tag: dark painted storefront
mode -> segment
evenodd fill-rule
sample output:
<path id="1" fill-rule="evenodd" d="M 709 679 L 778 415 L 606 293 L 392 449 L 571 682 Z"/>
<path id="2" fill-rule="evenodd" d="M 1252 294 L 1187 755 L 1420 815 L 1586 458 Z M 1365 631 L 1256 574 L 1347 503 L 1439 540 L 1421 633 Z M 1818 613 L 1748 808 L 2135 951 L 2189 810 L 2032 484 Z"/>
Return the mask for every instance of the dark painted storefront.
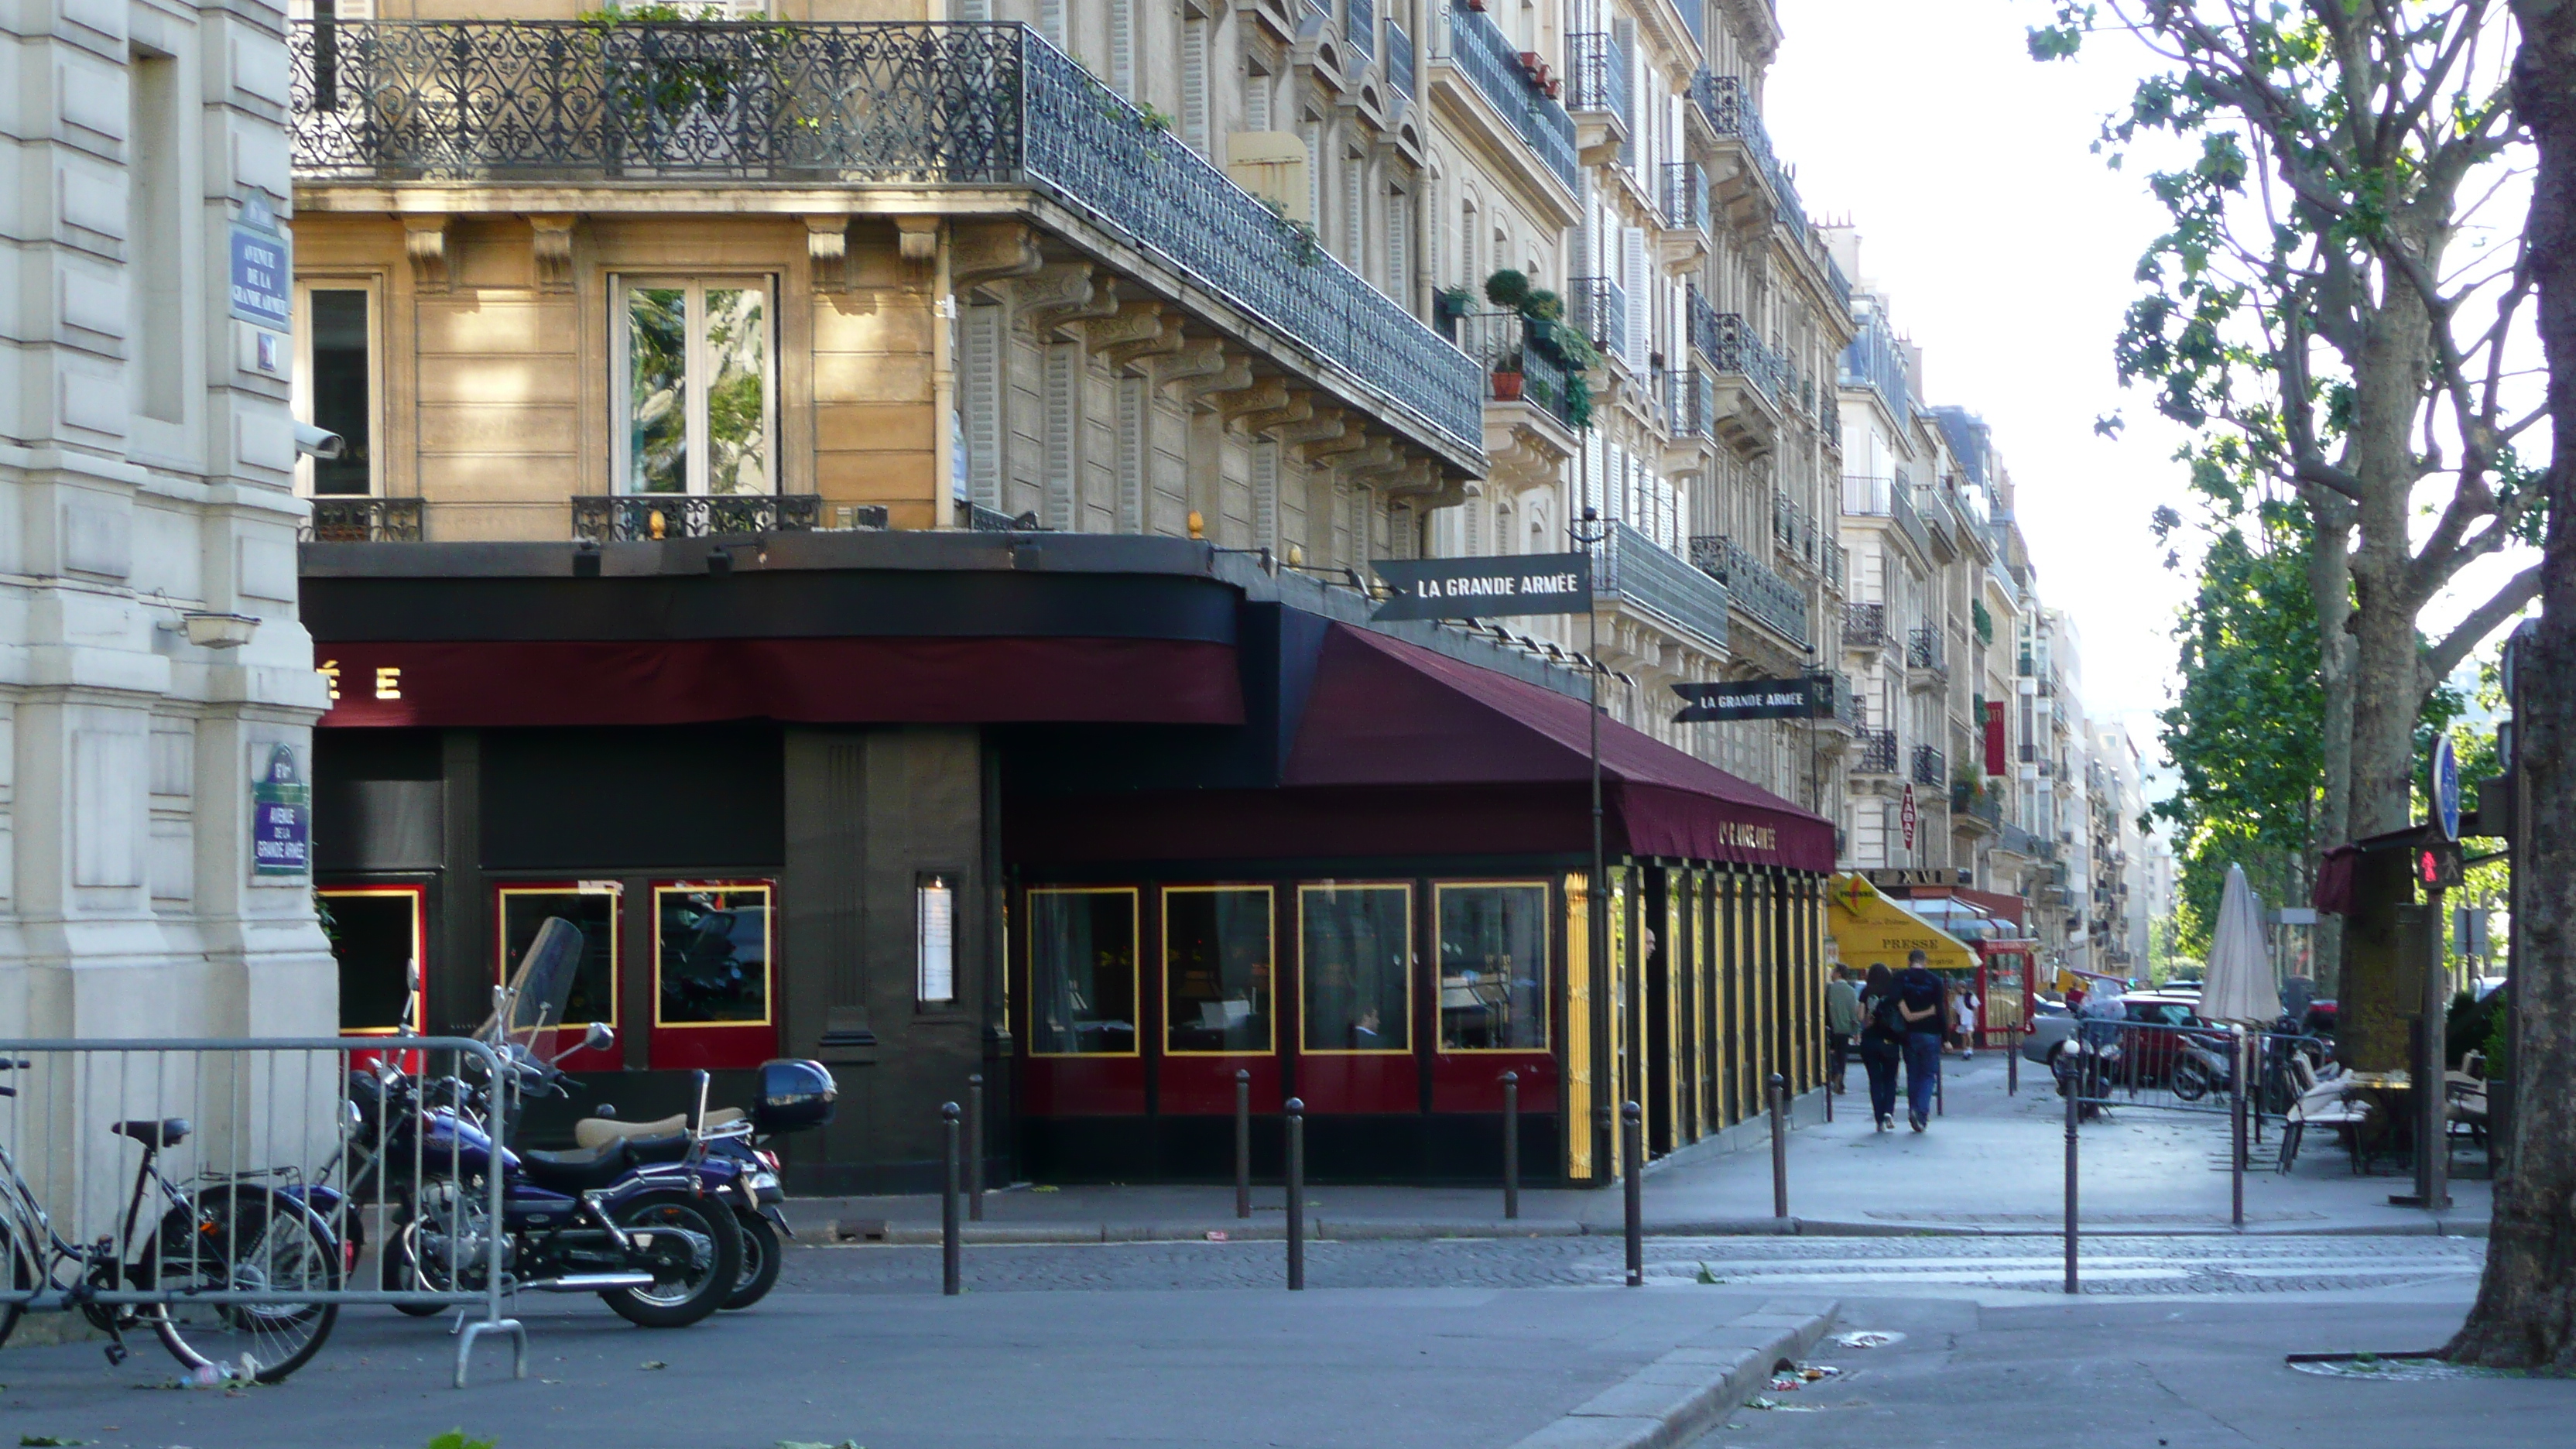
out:
<path id="1" fill-rule="evenodd" d="M 1618 1165 L 1601 1109 L 1628 1095 L 1643 1101 L 1657 1153 L 1755 1115 L 1771 1071 L 1805 1091 L 1818 1080 L 1822 891 L 1831 827 L 1789 804 L 1613 724 L 1603 728 L 1612 888 L 1607 912 L 1592 911 L 1583 706 L 1562 674 L 1454 631 L 1365 629 L 1356 602 L 1187 541 L 1054 535 L 811 534 L 612 545 L 307 545 L 304 614 L 338 695 L 317 743 L 316 853 L 342 952 L 347 1027 L 390 1024 L 405 958 L 424 960 L 427 1023 L 451 1030 L 480 1020 L 503 961 L 550 914 L 581 924 L 589 950 L 571 1019 L 614 1023 L 618 1047 L 566 1063 L 624 1112 L 673 1110 L 694 1067 L 716 1071 L 720 1098 L 768 1055 L 819 1056 L 843 1084 L 839 1120 L 788 1148 L 801 1191 L 921 1187 L 937 1153 L 939 1105 L 985 1074 L 995 1172 L 1045 1181 L 1211 1179 L 1230 1172 L 1235 1072 L 1250 1072 L 1261 1160 L 1274 1160 L 1280 1102 L 1303 1097 L 1318 1176 L 1391 1180 L 1487 1179 L 1499 1168 L 1502 1073 L 1519 1073 L 1526 1171 L 1600 1182 Z M 1602 969 L 1590 962 L 1595 914 L 1610 924 Z"/>

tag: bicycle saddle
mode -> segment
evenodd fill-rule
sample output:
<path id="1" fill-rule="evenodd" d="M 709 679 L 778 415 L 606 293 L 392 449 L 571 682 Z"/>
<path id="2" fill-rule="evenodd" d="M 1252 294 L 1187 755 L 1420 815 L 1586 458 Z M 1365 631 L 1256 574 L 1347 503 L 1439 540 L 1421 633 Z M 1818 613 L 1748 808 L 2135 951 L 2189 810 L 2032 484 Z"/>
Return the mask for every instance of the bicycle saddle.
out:
<path id="1" fill-rule="evenodd" d="M 154 1120 L 137 1119 L 119 1122 L 108 1128 L 113 1134 L 128 1137 L 148 1147 L 175 1147 L 185 1140 L 192 1130 L 190 1121 L 184 1117 Z"/>

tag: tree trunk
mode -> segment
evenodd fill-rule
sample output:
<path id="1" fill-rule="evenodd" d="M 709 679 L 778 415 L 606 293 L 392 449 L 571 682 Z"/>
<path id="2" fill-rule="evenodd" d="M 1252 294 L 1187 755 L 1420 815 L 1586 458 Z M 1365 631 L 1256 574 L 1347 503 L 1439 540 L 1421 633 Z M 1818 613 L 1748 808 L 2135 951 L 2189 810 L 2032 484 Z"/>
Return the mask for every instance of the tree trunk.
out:
<path id="1" fill-rule="evenodd" d="M 2349 838 L 2346 830 L 2352 778 L 2353 642 L 2345 627 L 2351 614 L 2348 524 L 2349 506 L 2341 497 L 2311 483 L 2305 490 L 2314 527 L 2307 557 L 2308 580 L 2317 619 L 2320 650 L 2319 679 L 2323 695 L 2321 757 L 2324 790 L 2309 835 L 2312 870 L 2318 853 Z M 2318 996 L 2331 998 L 2339 991 L 2341 916 L 2322 912 L 2313 943 Z"/>
<path id="2" fill-rule="evenodd" d="M 2531 818 L 2517 823 L 2513 868 L 2520 888 L 2517 952 L 2510 965 L 2517 992 L 2511 1068 L 2516 1085 L 2509 1143 L 2511 1173 L 2497 1185 L 2486 1265 L 2479 1295 L 2449 1353 L 2457 1359 L 2489 1365 L 2576 1371 L 2576 1089 L 2576 959 L 2569 936 L 2576 923 L 2576 776 L 2568 753 L 2576 741 L 2576 452 L 2567 441 L 2576 435 L 2576 0 L 2512 0 L 2522 37 L 2512 82 L 2515 108 L 2537 142 L 2539 157 L 2523 260 L 2535 278 L 2553 436 L 2542 604 L 2536 647 L 2518 658 L 2517 767 L 2524 772 Z"/>
<path id="3" fill-rule="evenodd" d="M 2345 838 L 2360 838 L 2404 827 L 2410 818 L 2413 736 L 2423 696 L 2415 619 L 2422 603 L 2408 578 L 2413 559 L 2408 525 L 2415 468 L 2409 445 L 2429 367 L 2429 321 L 2423 301 L 2409 288 L 2391 285 L 2381 309 L 2365 324 L 2369 333 L 2355 377 L 2355 417 L 2347 457 L 2362 494 L 2353 513 L 2357 534 L 2349 562 L 2355 593 L 2348 627 L 2352 643 L 2351 779 Z M 2439 267 L 2439 249 L 2427 248 L 2427 266 Z"/>

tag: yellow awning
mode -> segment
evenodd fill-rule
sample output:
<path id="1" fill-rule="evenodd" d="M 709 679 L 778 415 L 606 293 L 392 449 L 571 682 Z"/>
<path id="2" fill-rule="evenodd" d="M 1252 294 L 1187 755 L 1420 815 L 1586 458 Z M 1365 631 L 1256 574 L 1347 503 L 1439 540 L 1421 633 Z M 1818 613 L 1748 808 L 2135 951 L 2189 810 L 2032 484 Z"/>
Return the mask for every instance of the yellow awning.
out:
<path id="1" fill-rule="evenodd" d="M 1966 946 L 1897 902 L 1881 894 L 1865 877 L 1854 873 L 1835 876 L 1829 891 L 1829 931 L 1835 941 L 1839 963 L 1863 972 L 1872 964 L 1884 963 L 1892 970 L 1903 970 L 1910 952 L 1919 949 L 1926 953 L 1928 966 L 1936 970 L 1973 970 L 1976 959 Z"/>

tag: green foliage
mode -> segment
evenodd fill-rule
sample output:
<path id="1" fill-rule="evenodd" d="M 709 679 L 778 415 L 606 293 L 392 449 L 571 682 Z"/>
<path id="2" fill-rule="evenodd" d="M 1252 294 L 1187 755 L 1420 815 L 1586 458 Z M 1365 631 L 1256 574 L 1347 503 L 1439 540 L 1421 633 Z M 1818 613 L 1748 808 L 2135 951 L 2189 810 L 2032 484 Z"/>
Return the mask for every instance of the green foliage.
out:
<path id="1" fill-rule="evenodd" d="M 1972 620 L 1975 635 L 1982 644 L 1991 646 L 1994 636 L 1993 619 L 1981 600 L 1971 600 Z M 1982 722 L 1982 709 L 1978 718 Z"/>
<path id="2" fill-rule="evenodd" d="M 451 1430 L 434 1438 L 428 1442 L 426 1449 L 496 1449 L 496 1441 L 469 1438 L 460 1430 Z"/>
<path id="3" fill-rule="evenodd" d="M 1517 312 L 1532 293 L 1531 283 L 1525 274 L 1515 269 L 1503 268 L 1491 273 L 1484 285 L 1484 293 L 1488 301 L 1498 307 Z"/>
<path id="4" fill-rule="evenodd" d="M 1552 290 L 1539 289 L 1530 291 L 1521 303 L 1519 309 L 1524 316 L 1532 319 L 1553 322 L 1561 320 L 1565 311 L 1562 297 Z"/>

